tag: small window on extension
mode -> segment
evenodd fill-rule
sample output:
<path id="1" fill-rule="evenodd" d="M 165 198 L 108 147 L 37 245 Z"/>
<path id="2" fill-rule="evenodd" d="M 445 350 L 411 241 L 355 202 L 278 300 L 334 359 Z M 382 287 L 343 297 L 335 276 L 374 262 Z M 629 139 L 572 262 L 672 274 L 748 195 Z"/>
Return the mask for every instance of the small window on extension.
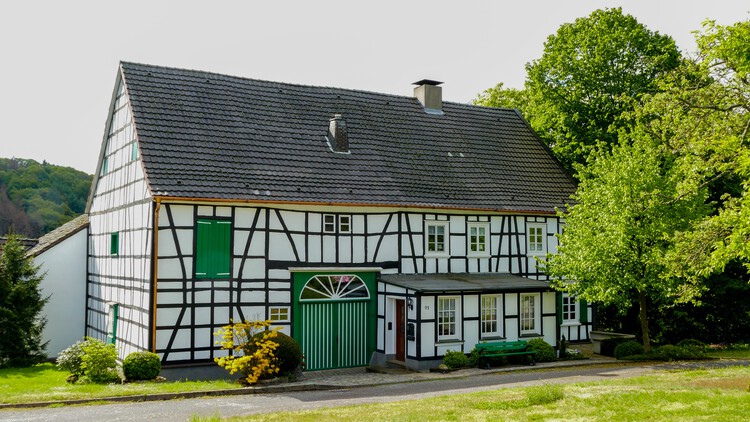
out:
<path id="1" fill-rule="evenodd" d="M 114 256 L 120 255 L 119 254 L 119 232 L 112 232 L 110 238 L 110 254 Z"/>

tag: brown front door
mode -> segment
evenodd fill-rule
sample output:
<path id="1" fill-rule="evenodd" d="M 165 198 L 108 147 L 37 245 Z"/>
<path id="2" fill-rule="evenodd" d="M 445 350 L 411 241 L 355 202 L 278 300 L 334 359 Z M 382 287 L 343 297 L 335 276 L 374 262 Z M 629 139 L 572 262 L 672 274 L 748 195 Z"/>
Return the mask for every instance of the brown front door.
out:
<path id="1" fill-rule="evenodd" d="M 395 320 L 396 330 L 395 337 L 396 335 L 396 360 L 404 363 L 406 354 L 405 351 L 405 339 L 406 335 L 405 330 L 406 323 L 405 316 L 405 300 L 396 300 L 396 316 Z"/>

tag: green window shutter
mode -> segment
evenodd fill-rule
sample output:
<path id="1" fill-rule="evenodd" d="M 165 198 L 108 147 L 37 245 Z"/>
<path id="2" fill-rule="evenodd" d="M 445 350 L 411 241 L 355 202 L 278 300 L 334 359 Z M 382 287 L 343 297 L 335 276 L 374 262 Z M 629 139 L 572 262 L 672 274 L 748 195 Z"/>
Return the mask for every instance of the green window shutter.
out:
<path id="1" fill-rule="evenodd" d="M 195 258 L 196 262 L 195 267 L 195 272 L 196 278 L 206 278 L 210 277 L 210 270 L 209 266 L 212 257 L 210 255 L 211 250 L 210 246 L 211 242 L 210 236 L 212 232 L 211 229 L 212 222 L 209 220 L 198 220 L 196 228 L 196 254 Z"/>
<path id="2" fill-rule="evenodd" d="M 111 255 L 119 255 L 119 232 L 113 232 L 112 234 L 111 232 L 110 243 L 110 251 Z"/>
<path id="3" fill-rule="evenodd" d="M 557 323 L 558 325 L 562 325 L 563 321 L 563 293 L 559 292 L 556 293 L 557 311 Z"/>
<path id="4" fill-rule="evenodd" d="M 110 304 L 108 319 L 108 329 L 107 344 L 115 344 L 117 336 L 117 327 L 119 315 L 119 304 L 115 303 Z"/>
<path id="5" fill-rule="evenodd" d="M 216 238 L 214 263 L 215 277 L 222 278 L 230 278 L 231 264 L 231 244 L 230 240 L 231 228 L 231 222 L 227 221 L 216 221 Z"/>
<path id="6" fill-rule="evenodd" d="M 197 221 L 196 234 L 196 255 L 195 274 L 196 278 L 229 278 L 231 269 L 231 245 L 230 241 L 231 229 L 231 221 L 202 219 Z"/>
<path id="7" fill-rule="evenodd" d="M 579 321 L 582 323 L 588 323 L 588 311 L 587 302 L 584 300 L 580 300 L 579 304 L 580 312 L 580 316 Z"/>

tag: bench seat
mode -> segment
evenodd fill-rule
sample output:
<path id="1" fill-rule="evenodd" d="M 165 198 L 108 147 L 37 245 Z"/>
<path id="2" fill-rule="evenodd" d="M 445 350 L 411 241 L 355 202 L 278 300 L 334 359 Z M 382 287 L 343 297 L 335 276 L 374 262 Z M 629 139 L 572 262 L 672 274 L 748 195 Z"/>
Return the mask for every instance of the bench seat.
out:
<path id="1" fill-rule="evenodd" d="M 527 360 L 530 365 L 535 365 L 535 359 L 534 359 L 536 352 L 533 350 L 529 350 L 526 341 L 505 341 L 483 342 L 479 343 L 475 346 L 479 353 L 478 366 L 484 366 L 485 368 L 489 368 L 489 362 L 488 358 L 493 357 L 516 356 L 527 356 Z"/>

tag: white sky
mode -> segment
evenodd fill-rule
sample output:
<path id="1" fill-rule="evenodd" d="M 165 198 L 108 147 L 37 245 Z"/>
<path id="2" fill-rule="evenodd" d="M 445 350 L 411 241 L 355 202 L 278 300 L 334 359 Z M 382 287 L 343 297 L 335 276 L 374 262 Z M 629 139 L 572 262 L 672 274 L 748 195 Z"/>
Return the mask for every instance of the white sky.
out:
<path id="1" fill-rule="evenodd" d="M 555 32 L 559 26 L 600 8 L 621 6 L 650 29 L 672 36 L 683 51 L 694 50 L 692 31 L 698 30 L 707 17 L 725 25 L 750 18 L 748 0 L 542 0 L 510 1 L 380 0 L 373 2 L 312 0 L 306 1 L 157 1 L 153 0 L 93 1 L 15 1 L 0 4 L 0 157 L 29 158 L 72 167 L 91 173 L 95 168 L 119 60 L 202 70 L 265 80 L 366 90 L 410 96 L 413 82 L 425 78 L 443 81 L 443 97 L 448 101 L 470 102 L 478 93 L 503 81 L 506 87 L 523 87 L 526 63 L 540 57 L 546 37 Z"/>

